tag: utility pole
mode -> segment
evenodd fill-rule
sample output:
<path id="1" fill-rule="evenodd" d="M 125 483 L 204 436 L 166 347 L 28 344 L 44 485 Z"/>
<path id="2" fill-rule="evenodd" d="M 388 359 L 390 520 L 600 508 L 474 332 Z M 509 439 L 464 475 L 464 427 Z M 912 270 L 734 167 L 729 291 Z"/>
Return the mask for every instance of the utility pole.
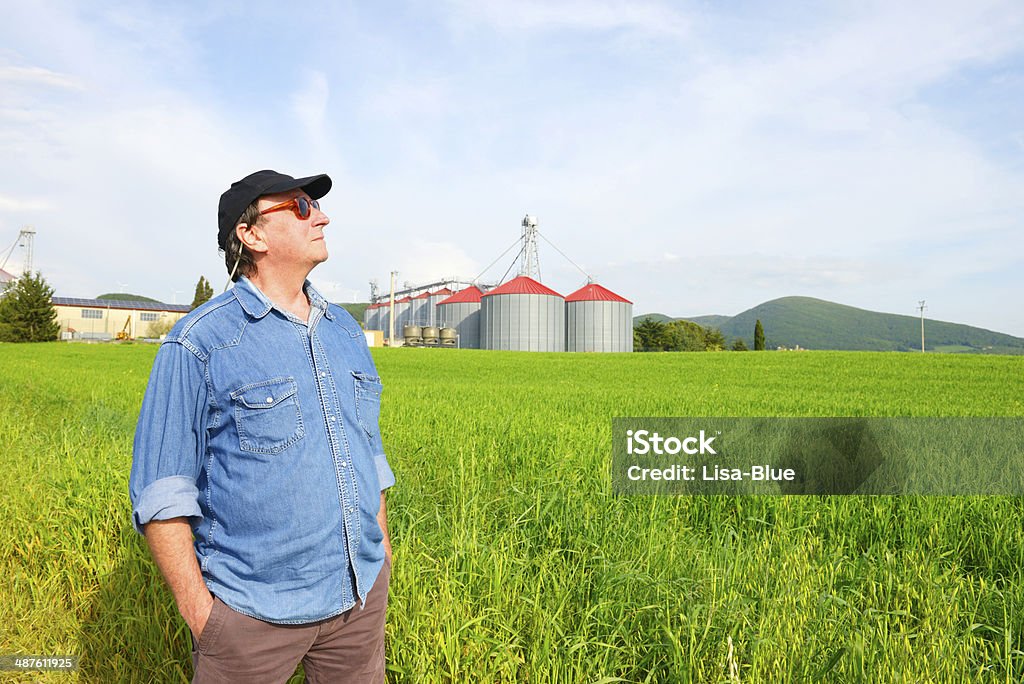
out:
<path id="1" fill-rule="evenodd" d="M 925 336 L 924 321 L 924 317 L 923 313 L 926 308 L 925 304 L 925 300 L 919 300 L 919 306 L 921 322 L 921 350 L 923 354 L 925 351 Z"/>
<path id="2" fill-rule="evenodd" d="M 389 346 L 394 346 L 395 324 L 395 280 L 398 274 L 398 271 L 392 271 L 390 274 L 391 278 L 390 289 L 389 312 Z"/>

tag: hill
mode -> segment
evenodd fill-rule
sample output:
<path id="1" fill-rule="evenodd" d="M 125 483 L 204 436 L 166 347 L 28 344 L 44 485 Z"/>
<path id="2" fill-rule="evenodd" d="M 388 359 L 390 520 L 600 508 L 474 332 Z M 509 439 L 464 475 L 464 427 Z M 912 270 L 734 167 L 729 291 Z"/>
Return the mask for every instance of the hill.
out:
<path id="1" fill-rule="evenodd" d="M 645 319 L 648 318 L 656 322 L 665 323 L 675 320 L 675 318 L 659 313 L 651 313 L 635 316 L 633 318 L 633 322 L 634 326 L 638 324 Z"/>
<path id="2" fill-rule="evenodd" d="M 920 318 L 910 316 L 875 312 L 808 297 L 786 297 L 766 302 L 732 317 L 720 325 L 722 332 L 731 337 L 741 337 L 752 349 L 755 321 L 760 318 L 764 327 L 767 348 L 798 346 L 810 349 L 890 351 L 911 351 L 920 349 Z M 925 319 L 926 350 L 967 353 L 1024 354 L 1024 339 L 962 324 Z"/>
<path id="3" fill-rule="evenodd" d="M 365 310 L 369 305 L 368 301 L 363 303 L 339 303 L 338 305 L 345 309 L 355 320 L 361 324 L 363 323 Z"/>
<path id="4" fill-rule="evenodd" d="M 711 327 L 720 328 L 728 322 L 731 318 L 730 316 L 722 315 L 702 315 L 704 316 L 684 317 L 678 320 L 686 320 L 705 327 Z"/>
<path id="5" fill-rule="evenodd" d="M 160 303 L 164 303 L 159 300 L 140 295 L 128 293 L 106 293 L 97 296 L 96 299 L 122 301 L 138 301 Z"/>

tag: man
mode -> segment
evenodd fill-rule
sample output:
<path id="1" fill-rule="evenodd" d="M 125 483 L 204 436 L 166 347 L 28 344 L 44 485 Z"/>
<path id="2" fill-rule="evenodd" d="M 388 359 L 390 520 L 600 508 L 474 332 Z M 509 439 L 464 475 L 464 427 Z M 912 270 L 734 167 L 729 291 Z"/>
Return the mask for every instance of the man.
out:
<path id="1" fill-rule="evenodd" d="M 329 221 L 317 202 L 332 188 L 326 174 L 297 179 L 265 169 L 236 182 L 220 198 L 218 242 L 235 287 L 192 311 L 176 325 L 158 350 L 138 421 L 129 487 L 136 529 L 142 532 L 193 636 L 194 682 L 286 681 L 301 660 L 308 682 L 382 682 L 384 675 L 384 620 L 391 563 L 384 490 L 395 483 L 378 430 L 381 386 L 361 328 L 342 308 L 327 303 L 305 278 L 328 255 L 323 232 Z"/>

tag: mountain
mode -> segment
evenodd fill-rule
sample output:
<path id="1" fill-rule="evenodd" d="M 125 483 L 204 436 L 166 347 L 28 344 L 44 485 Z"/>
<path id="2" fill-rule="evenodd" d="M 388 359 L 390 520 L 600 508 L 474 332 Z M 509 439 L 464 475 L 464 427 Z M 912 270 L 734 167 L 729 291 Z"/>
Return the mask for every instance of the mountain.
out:
<path id="1" fill-rule="evenodd" d="M 753 349 L 753 333 L 756 320 L 760 319 L 764 328 L 767 348 L 799 346 L 808 349 L 890 351 L 920 351 L 921 336 L 920 317 L 875 312 L 813 298 L 793 296 L 768 301 L 732 317 L 716 316 L 699 316 L 685 318 L 701 325 L 718 327 L 728 338 L 742 338 L 749 348 Z M 1024 355 L 1024 339 L 968 325 L 925 319 L 925 334 L 926 350 L 941 352 L 1003 354 Z"/>
<path id="2" fill-rule="evenodd" d="M 678 319 L 659 313 L 651 313 L 637 316 L 634 316 L 633 321 L 634 326 L 635 326 L 645 319 L 648 318 L 656 322 L 665 323 Z"/>
<path id="3" fill-rule="evenodd" d="M 340 303 L 338 305 L 345 309 L 356 321 L 362 323 L 364 319 L 365 310 L 369 306 L 369 302 L 365 302 L 361 303 Z"/>
<path id="4" fill-rule="evenodd" d="M 139 301 L 146 302 L 163 303 L 158 300 L 140 295 L 127 293 L 106 293 L 97 296 L 96 299 L 106 300 L 129 301 Z"/>
<path id="5" fill-rule="evenodd" d="M 807 297 L 786 297 L 766 302 L 733 317 L 719 327 L 727 336 L 742 337 L 752 349 L 755 321 L 760 319 L 765 330 L 767 348 L 798 346 L 810 349 L 899 351 L 919 350 L 921 338 L 920 318 L 914 316 L 880 313 Z M 1024 339 L 966 325 L 925 319 L 925 334 L 926 350 L 956 352 L 1024 354 Z"/>
<path id="6" fill-rule="evenodd" d="M 730 320 L 731 316 L 721 315 L 702 315 L 704 316 L 685 317 L 681 320 L 687 320 L 705 327 L 715 327 L 720 328 Z"/>

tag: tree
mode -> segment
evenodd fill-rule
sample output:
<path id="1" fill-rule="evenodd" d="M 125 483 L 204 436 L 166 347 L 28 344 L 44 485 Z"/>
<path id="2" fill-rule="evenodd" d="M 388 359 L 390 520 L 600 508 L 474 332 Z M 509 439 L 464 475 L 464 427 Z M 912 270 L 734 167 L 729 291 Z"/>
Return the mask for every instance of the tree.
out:
<path id="1" fill-rule="evenodd" d="M 635 328 L 635 333 L 639 340 L 640 344 L 634 348 L 641 351 L 661 351 L 665 349 L 666 340 L 665 339 L 666 325 L 646 316 Z"/>
<path id="2" fill-rule="evenodd" d="M 665 349 L 671 351 L 705 351 L 705 329 L 693 322 L 681 319 L 672 321 L 667 324 L 664 336 L 665 340 Z"/>
<path id="3" fill-rule="evenodd" d="M 737 338 L 734 342 L 732 346 L 732 351 L 749 351 L 748 347 L 747 347 L 743 338 Z"/>
<path id="4" fill-rule="evenodd" d="M 760 319 L 756 320 L 754 335 L 754 351 L 761 351 L 765 350 L 765 341 L 764 330 Z"/>
<path id="5" fill-rule="evenodd" d="M 212 298 L 213 294 L 213 288 L 203 275 L 201 276 L 196 286 L 194 298 L 191 307 L 194 309 Z"/>
<path id="6" fill-rule="evenodd" d="M 51 300 L 54 291 L 46 282 L 41 273 L 36 272 L 35 276 L 27 274 L 16 280 L 8 283 L 0 300 L 0 341 L 9 342 L 34 342 L 51 341 L 57 339 L 61 326 L 56 322 L 57 314 Z"/>
<path id="7" fill-rule="evenodd" d="M 726 345 L 724 334 L 717 328 L 709 327 L 703 329 L 704 335 L 704 350 L 709 351 L 722 351 Z"/>
<path id="8" fill-rule="evenodd" d="M 172 329 L 175 322 L 169 317 L 163 317 L 155 321 L 150 322 L 147 328 L 147 337 L 155 339 L 160 339 L 168 333 Z"/>

